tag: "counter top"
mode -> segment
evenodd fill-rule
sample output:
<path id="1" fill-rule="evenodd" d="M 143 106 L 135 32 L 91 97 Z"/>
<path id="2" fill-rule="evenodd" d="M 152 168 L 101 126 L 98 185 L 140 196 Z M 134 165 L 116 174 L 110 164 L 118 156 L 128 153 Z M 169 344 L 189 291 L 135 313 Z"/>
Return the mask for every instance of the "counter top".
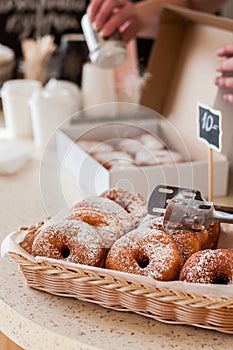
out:
<path id="1" fill-rule="evenodd" d="M 195 343 L 195 349 L 209 350 L 232 349 L 232 336 L 189 326 L 170 325 L 161 323 L 149 318 L 126 312 L 119 312 L 103 308 L 97 305 L 68 298 L 58 297 L 26 287 L 17 265 L 8 257 L 5 257 L 0 260 L 0 330 L 19 345 L 26 349 L 34 350 L 55 349 L 109 349 L 114 350 L 119 349 L 158 350 L 162 349 L 193 350 Z M 14 176 L 0 176 L 0 243 L 6 235 L 21 226 L 28 226 L 46 218 L 50 211 L 57 209 L 51 207 L 51 203 L 46 203 L 46 199 L 43 194 L 43 188 L 46 188 L 45 177 L 41 177 L 40 156 L 34 157 Z M 233 197 L 225 199 L 218 198 L 217 203 L 233 205 Z M 51 153 L 51 161 L 55 161 L 55 154 Z M 46 189 L 52 193 L 54 189 L 50 187 Z"/>

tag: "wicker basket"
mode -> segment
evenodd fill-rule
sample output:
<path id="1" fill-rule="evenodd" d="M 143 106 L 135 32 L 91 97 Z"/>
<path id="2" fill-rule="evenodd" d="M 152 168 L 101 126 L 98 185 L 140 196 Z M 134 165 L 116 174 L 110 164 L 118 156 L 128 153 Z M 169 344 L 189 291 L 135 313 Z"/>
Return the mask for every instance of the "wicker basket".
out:
<path id="1" fill-rule="evenodd" d="M 89 302 L 98 304 L 105 308 L 109 308 L 120 311 L 130 311 L 165 323 L 176 324 L 191 325 L 230 334 L 233 334 L 233 299 L 232 286 L 218 286 L 230 291 L 229 296 L 213 295 L 205 295 L 203 292 L 206 286 L 200 285 L 194 285 L 202 293 L 190 292 L 190 283 L 186 291 L 184 282 L 172 282 L 174 283 L 152 281 L 146 277 L 142 279 L 138 276 L 131 275 L 105 269 L 96 268 L 52 259 L 40 258 L 38 259 L 29 254 L 36 230 L 44 223 L 40 223 L 34 226 L 22 228 L 18 231 L 8 235 L 2 244 L 2 254 L 9 254 L 12 259 L 18 264 L 28 286 L 43 291 L 59 296 L 70 297 Z"/>

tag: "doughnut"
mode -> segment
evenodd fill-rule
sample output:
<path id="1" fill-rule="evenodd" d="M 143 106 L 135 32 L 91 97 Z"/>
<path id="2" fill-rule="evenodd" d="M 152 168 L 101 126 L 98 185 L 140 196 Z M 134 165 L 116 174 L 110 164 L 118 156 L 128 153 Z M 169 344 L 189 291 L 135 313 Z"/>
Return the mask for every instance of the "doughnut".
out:
<path id="1" fill-rule="evenodd" d="M 144 216 L 140 222 L 138 227 L 144 229 L 150 229 L 155 228 L 159 225 L 162 225 L 163 223 L 163 217 L 159 216 L 155 216 L 148 214 L 145 216 Z"/>
<path id="2" fill-rule="evenodd" d="M 139 193 L 132 193 L 126 190 L 114 188 L 104 191 L 100 196 L 100 197 L 104 197 L 109 199 L 115 202 L 125 209 L 131 216 L 132 219 L 135 223 L 137 225 L 143 217 L 147 214 L 146 201 Z"/>
<path id="3" fill-rule="evenodd" d="M 138 166 L 134 164 L 131 162 L 126 162 L 128 161 L 122 162 L 120 162 L 116 160 L 117 161 L 112 161 L 111 164 L 110 170 L 118 171 L 122 171 L 123 169 L 123 171 L 128 170 L 126 171 L 133 169 L 138 169 Z"/>
<path id="4" fill-rule="evenodd" d="M 101 142 L 90 140 L 77 140 L 76 143 L 77 144 L 85 151 L 88 153 L 99 152 L 109 152 L 113 151 L 113 146 L 105 142 Z"/>
<path id="5" fill-rule="evenodd" d="M 180 280 L 192 283 L 215 284 L 233 284 L 233 250 L 229 249 L 205 249 L 207 250 L 202 250 L 195 253 L 186 261 L 181 270 L 180 275 Z"/>
<path id="6" fill-rule="evenodd" d="M 154 135 L 152 135 L 148 133 L 144 133 L 142 134 L 135 139 L 142 144 L 145 148 L 152 150 L 159 150 L 164 148 L 164 146 L 162 142 Z"/>
<path id="7" fill-rule="evenodd" d="M 169 229 L 165 229 L 163 226 L 161 217 L 155 217 L 148 214 L 142 221 L 138 227 L 140 230 L 140 228 L 145 229 L 156 229 L 163 230 L 172 237 L 175 242 L 181 253 L 183 258 L 183 262 L 184 262 L 194 253 L 200 250 L 201 248 L 201 243 L 199 237 L 197 233 L 193 231 L 181 230 Z"/>
<path id="8" fill-rule="evenodd" d="M 164 149 L 158 150 L 146 150 L 145 148 L 145 150 L 137 152 L 134 159 L 136 163 L 142 166 L 154 165 L 163 164 L 175 163 L 182 162 L 183 160 L 182 156 L 177 152 L 169 150 Z"/>
<path id="9" fill-rule="evenodd" d="M 115 202 L 107 198 L 95 196 L 91 196 L 79 202 L 74 204 L 71 208 L 69 212 L 71 213 L 76 211 L 78 208 L 78 210 L 83 207 L 93 208 L 96 209 L 100 209 L 108 214 L 112 214 L 116 215 L 125 231 L 126 232 L 130 231 L 135 228 L 135 225 L 128 212 L 118 204 Z"/>
<path id="10" fill-rule="evenodd" d="M 58 259 L 66 261 L 98 267 L 102 267 L 105 260 L 107 250 L 102 245 L 102 240 L 96 229 L 89 225 L 83 222 L 74 220 L 62 220 L 55 222 L 49 222 L 43 225 L 38 231 L 32 245 L 32 256 L 41 256 L 49 258 Z"/>
<path id="11" fill-rule="evenodd" d="M 139 165 L 140 166 L 159 165 L 160 163 L 159 158 L 155 156 L 152 152 L 153 151 L 147 150 L 146 149 L 144 150 L 138 151 L 135 155 L 134 159 L 135 163 Z"/>
<path id="12" fill-rule="evenodd" d="M 110 152 L 96 152 L 92 153 L 93 158 L 94 158 L 107 169 L 110 169 L 112 165 L 115 162 L 121 163 L 123 164 L 133 162 L 133 159 L 128 153 L 124 152 L 117 151 L 114 151 Z"/>
<path id="13" fill-rule="evenodd" d="M 220 224 L 216 222 L 209 225 L 205 230 L 198 232 L 197 233 L 201 243 L 201 249 L 215 249 L 217 246 L 220 233 Z"/>
<path id="14" fill-rule="evenodd" d="M 183 260 L 178 248 L 172 237 L 162 230 L 156 229 L 146 230 L 143 232 L 137 229 L 128 233 L 116 241 L 109 250 L 106 260 L 106 268 L 119 271 L 151 277 L 156 280 L 165 281 L 174 280 L 178 278 L 181 265 Z"/>
<path id="15" fill-rule="evenodd" d="M 102 238 L 102 244 L 105 248 L 109 248 L 113 243 L 125 233 L 124 221 L 121 221 L 117 215 L 113 213 L 108 213 L 104 210 L 86 207 L 77 208 L 68 214 L 65 218 L 67 220 L 78 220 L 84 222 L 89 225 L 98 229 L 99 234 Z"/>
<path id="16" fill-rule="evenodd" d="M 138 141 L 133 139 L 123 139 L 121 140 L 120 140 L 117 146 L 117 149 L 120 151 L 125 152 L 129 154 L 133 157 L 135 156 L 137 152 L 142 151 L 144 150 L 145 146 L 142 145 L 141 142 Z"/>
<path id="17" fill-rule="evenodd" d="M 184 262 L 193 254 L 201 249 L 201 244 L 196 232 L 189 231 L 183 230 L 167 230 L 166 232 L 171 235 L 180 250 L 183 257 L 183 262 Z"/>

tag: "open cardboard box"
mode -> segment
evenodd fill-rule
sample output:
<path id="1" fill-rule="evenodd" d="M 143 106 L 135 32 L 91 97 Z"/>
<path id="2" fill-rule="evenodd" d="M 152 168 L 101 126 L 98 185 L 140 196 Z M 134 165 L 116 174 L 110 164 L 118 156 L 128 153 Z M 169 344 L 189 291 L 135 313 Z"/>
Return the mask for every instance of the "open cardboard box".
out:
<path id="1" fill-rule="evenodd" d="M 186 9 L 181 7 L 173 6 L 166 6 L 162 12 L 158 34 L 151 55 L 148 67 L 150 77 L 143 91 L 140 103 L 157 111 L 170 121 L 181 135 L 188 148 L 192 159 L 205 161 L 209 158 L 207 145 L 197 140 L 197 125 L 196 121 L 197 103 L 200 102 L 210 107 L 221 111 L 223 136 L 222 141 L 222 152 L 230 162 L 231 184 L 233 184 L 233 130 L 232 125 L 233 119 L 233 106 L 223 100 L 224 89 L 219 90 L 214 84 L 216 73 L 215 67 L 218 61 L 216 50 L 226 44 L 233 42 L 233 20 Z M 214 173 L 215 178 L 219 181 L 225 181 L 226 174 L 224 168 L 221 175 Z M 173 135 L 168 127 L 163 129 L 168 139 L 172 139 Z M 205 171 L 202 175 L 204 180 L 207 176 Z"/>
<path id="2" fill-rule="evenodd" d="M 216 74 L 215 67 L 217 61 L 216 52 L 217 48 L 228 42 L 233 41 L 233 21 L 174 6 L 166 6 L 163 11 L 158 36 L 152 52 L 148 69 L 150 77 L 143 90 L 140 103 L 162 116 L 159 120 L 155 117 L 136 119 L 126 122 L 108 121 L 85 123 L 85 118 L 76 124 L 67 125 L 59 130 L 57 136 L 58 156 L 63 165 L 70 170 L 76 177 L 85 191 L 84 195 L 95 195 L 110 187 L 118 186 L 132 191 L 137 191 L 147 198 L 155 186 L 162 183 L 177 186 L 197 189 L 201 191 L 204 197 L 208 195 L 208 146 L 197 139 L 197 125 L 196 121 L 197 101 L 216 109 L 220 109 L 223 115 L 223 153 L 214 152 L 213 176 L 213 196 L 223 196 L 227 194 L 229 165 L 227 157 L 232 161 L 232 106 L 223 101 L 221 97 L 222 91 L 218 91 L 213 82 Z M 151 166 L 123 171 L 108 171 L 77 146 L 74 142 L 85 133 L 86 138 L 100 141 L 111 140 L 117 137 L 135 137 L 138 133 L 140 128 L 146 129 L 151 133 L 159 136 L 169 148 L 180 152 L 187 162 L 160 166 Z M 136 114 L 140 117 L 141 110 Z"/>
<path id="3" fill-rule="evenodd" d="M 207 196 L 208 182 L 207 170 L 208 166 L 207 161 L 200 158 L 191 162 L 188 149 L 184 144 L 181 136 L 176 131 L 172 125 L 166 123 L 166 120 L 153 118 L 142 120 L 134 121 L 113 121 L 102 123 L 87 123 L 83 122 L 79 124 L 63 126 L 57 133 L 57 149 L 58 155 L 61 165 L 61 174 L 63 169 L 67 169 L 74 175 L 74 179 L 80 186 L 83 197 L 94 195 L 98 195 L 105 190 L 116 186 L 131 191 L 140 193 L 147 199 L 157 184 L 166 184 L 183 187 L 199 189 L 205 197 Z M 122 170 L 112 169 L 108 170 L 99 163 L 92 157 L 79 147 L 76 141 L 83 139 L 104 142 L 106 141 L 113 145 L 121 138 L 134 138 L 145 132 L 148 132 L 163 141 L 172 150 L 180 150 L 185 162 L 179 163 L 172 163 L 160 165 L 144 166 Z M 228 163 L 225 156 L 219 154 L 214 155 L 214 195 L 222 195 L 226 194 L 227 184 Z M 164 134 L 164 128 L 172 128 L 174 137 L 170 141 Z"/>

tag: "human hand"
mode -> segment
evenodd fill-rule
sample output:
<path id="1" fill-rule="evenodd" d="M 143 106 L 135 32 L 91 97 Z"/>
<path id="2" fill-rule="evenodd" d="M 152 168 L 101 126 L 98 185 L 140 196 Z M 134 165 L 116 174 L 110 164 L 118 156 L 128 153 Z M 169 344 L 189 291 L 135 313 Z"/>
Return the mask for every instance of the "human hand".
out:
<path id="1" fill-rule="evenodd" d="M 92 0 L 88 7 L 87 12 L 90 19 L 93 23 L 94 28 L 104 37 L 110 36 L 115 30 L 119 30 L 121 34 L 122 39 L 127 42 L 136 37 L 139 25 L 137 15 L 136 9 L 133 3 L 127 0 Z"/>
<path id="2" fill-rule="evenodd" d="M 220 73 L 222 74 L 215 79 L 215 84 L 220 88 L 232 89 L 232 92 L 226 92 L 224 95 L 224 99 L 229 102 L 233 104 L 233 43 L 225 45 L 217 50 L 217 54 L 218 56 L 224 58 L 217 64 L 216 69 L 216 71 Z"/>

